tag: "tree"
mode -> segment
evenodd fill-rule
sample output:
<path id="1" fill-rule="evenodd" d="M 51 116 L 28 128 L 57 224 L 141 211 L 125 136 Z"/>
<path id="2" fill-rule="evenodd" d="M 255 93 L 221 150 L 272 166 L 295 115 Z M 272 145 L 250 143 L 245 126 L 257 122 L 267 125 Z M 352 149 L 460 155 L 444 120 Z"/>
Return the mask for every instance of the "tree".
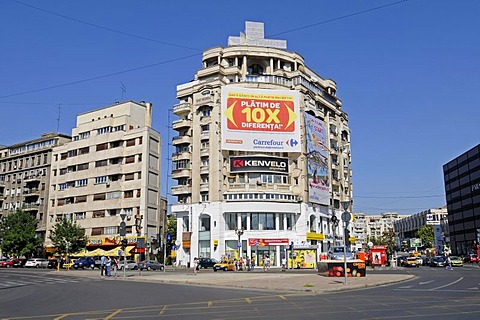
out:
<path id="1" fill-rule="evenodd" d="M 2 252 L 9 256 L 18 257 L 22 256 L 31 257 L 32 255 L 40 253 L 42 248 L 42 238 L 37 237 L 36 230 L 38 222 L 32 215 L 24 211 L 18 211 L 16 212 L 5 216 L 0 219 L 0 235 L 2 250 Z"/>
<path id="2" fill-rule="evenodd" d="M 167 218 L 167 233 L 170 233 L 172 237 L 172 241 L 174 244 L 176 240 L 177 224 L 177 220 L 175 216 L 176 215 L 168 215 Z"/>
<path id="3" fill-rule="evenodd" d="M 396 243 L 397 236 L 395 232 L 392 228 L 387 229 L 389 230 L 384 231 L 381 238 L 382 240 L 382 244 L 387 246 L 387 253 L 391 253 L 397 249 L 397 241 Z"/>
<path id="4" fill-rule="evenodd" d="M 53 244 L 56 248 L 58 253 L 63 254 L 74 253 L 84 249 L 87 241 L 84 229 L 80 227 L 74 222 L 70 220 L 64 219 L 53 227 L 51 236 L 50 238 Z"/>
<path id="5" fill-rule="evenodd" d="M 424 246 L 427 247 L 432 247 L 434 244 L 434 229 L 432 225 L 423 225 L 417 232 L 417 237 L 421 239 Z"/>

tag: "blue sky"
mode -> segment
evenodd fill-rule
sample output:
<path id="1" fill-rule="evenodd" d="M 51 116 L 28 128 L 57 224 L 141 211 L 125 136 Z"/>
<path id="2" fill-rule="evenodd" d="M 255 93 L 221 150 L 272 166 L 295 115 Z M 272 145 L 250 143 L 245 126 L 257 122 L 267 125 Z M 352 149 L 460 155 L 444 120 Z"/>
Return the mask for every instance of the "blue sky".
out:
<path id="1" fill-rule="evenodd" d="M 168 131 L 168 113 L 176 101 L 176 85 L 190 81 L 201 66 L 201 51 L 216 46 L 226 46 L 228 35 L 238 36 L 246 20 L 264 22 L 266 37 L 287 40 L 287 49 L 301 54 L 309 67 L 325 78 L 337 81 L 337 95 L 343 102 L 343 108 L 349 115 L 351 131 L 354 196 L 354 211 L 375 214 L 388 211 L 410 214 L 445 205 L 442 165 L 479 143 L 480 100 L 478 94 L 480 83 L 480 24 L 478 17 L 480 2 L 472 0 L 455 2 L 439 0 L 379 1 L 370 0 L 346 1 L 241 1 L 234 4 L 223 1 L 140 1 L 104 0 L 64 1 L 2 0 L 0 4 L 0 32 L 2 43 L 0 54 L 0 106 L 3 110 L 0 131 L 0 144 L 9 145 L 39 137 L 42 133 L 55 131 L 70 134 L 77 114 L 124 100 L 149 101 L 153 103 L 154 127 L 163 135 L 163 195 L 166 191 L 167 155 L 172 153 L 167 144 L 175 134 Z M 122 92 L 122 82 L 127 92 Z"/>

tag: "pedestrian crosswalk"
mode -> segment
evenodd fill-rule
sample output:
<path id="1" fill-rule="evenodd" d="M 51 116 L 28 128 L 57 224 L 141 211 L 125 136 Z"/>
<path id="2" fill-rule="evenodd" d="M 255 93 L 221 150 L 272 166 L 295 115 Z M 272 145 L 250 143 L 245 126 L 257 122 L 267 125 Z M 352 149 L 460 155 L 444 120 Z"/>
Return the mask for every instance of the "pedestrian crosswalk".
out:
<path id="1" fill-rule="evenodd" d="M 81 277 L 76 277 L 70 276 L 66 277 L 54 276 L 41 276 L 31 275 L 13 276 L 6 274 L 0 274 L 0 290 L 4 289 L 29 286 L 45 285 L 49 285 L 68 284 L 89 281 L 101 281 L 100 279 L 96 279 Z"/>

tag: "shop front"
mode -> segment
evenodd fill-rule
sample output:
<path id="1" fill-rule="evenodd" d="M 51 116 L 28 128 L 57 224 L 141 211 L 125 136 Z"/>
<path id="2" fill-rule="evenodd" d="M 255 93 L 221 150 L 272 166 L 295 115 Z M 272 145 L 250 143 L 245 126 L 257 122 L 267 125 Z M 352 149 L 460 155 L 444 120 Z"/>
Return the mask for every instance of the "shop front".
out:
<path id="1" fill-rule="evenodd" d="M 289 242 L 288 238 L 269 239 L 257 238 L 249 238 L 248 241 L 249 251 L 251 252 L 251 256 L 254 260 L 256 266 L 263 266 L 264 260 L 269 257 L 271 267 L 272 266 L 280 266 L 282 258 L 285 257 L 285 251 L 288 246 Z"/>

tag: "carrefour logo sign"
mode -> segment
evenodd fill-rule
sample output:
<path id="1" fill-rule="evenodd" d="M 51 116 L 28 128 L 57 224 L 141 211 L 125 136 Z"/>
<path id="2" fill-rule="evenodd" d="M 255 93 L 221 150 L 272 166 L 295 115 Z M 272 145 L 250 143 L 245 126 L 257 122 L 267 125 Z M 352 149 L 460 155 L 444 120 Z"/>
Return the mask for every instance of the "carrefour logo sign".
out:
<path id="1" fill-rule="evenodd" d="M 288 173 L 288 159 L 284 158 L 268 157 L 252 156 L 247 157 L 230 157 L 230 172 L 267 172 Z"/>

